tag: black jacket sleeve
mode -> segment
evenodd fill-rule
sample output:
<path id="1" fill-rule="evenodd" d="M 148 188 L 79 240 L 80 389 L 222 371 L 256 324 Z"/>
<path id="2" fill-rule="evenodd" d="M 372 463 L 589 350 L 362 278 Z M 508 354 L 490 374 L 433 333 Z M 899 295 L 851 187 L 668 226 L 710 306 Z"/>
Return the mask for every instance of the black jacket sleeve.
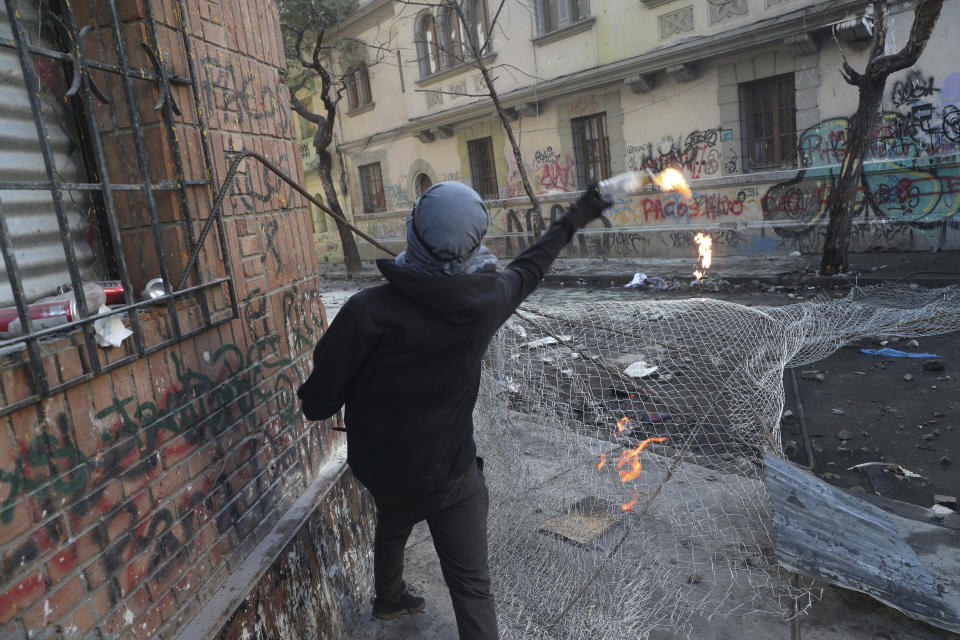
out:
<path id="1" fill-rule="evenodd" d="M 505 321 L 513 312 L 536 288 L 553 262 L 579 228 L 600 216 L 603 209 L 612 204 L 602 199 L 592 186 L 587 192 L 571 206 L 566 214 L 554 222 L 540 240 L 523 252 L 507 266 L 503 273 L 508 288 L 507 304 L 500 322 Z"/>
<path id="2" fill-rule="evenodd" d="M 371 350 L 369 339 L 363 335 L 348 302 L 339 312 L 318 343 L 314 351 L 313 358 L 314 367 L 312 373 L 298 391 L 305 417 L 310 420 L 320 420 L 328 418 L 337 413 L 348 397 L 353 381 L 360 370 Z"/>

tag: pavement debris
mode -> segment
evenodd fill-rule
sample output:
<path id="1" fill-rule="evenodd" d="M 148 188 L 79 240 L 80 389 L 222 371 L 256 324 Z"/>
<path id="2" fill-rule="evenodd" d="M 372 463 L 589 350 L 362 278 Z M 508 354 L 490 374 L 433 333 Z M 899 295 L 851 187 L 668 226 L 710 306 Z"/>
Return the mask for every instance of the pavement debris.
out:
<path id="1" fill-rule="evenodd" d="M 860 352 L 866 354 L 888 357 L 911 358 L 940 358 L 938 354 L 916 353 L 906 352 L 888 347 L 883 347 L 879 349 L 870 349 L 868 348 L 860 349 Z"/>

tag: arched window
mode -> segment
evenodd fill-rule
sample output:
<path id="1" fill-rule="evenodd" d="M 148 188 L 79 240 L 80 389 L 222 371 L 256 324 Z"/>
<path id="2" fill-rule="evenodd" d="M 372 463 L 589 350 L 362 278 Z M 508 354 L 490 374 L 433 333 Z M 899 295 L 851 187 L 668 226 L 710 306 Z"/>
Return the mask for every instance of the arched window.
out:
<path id="1" fill-rule="evenodd" d="M 426 76 L 435 73 L 440 70 L 440 54 L 434 18 L 430 13 L 424 13 L 418 21 L 416 42 L 417 46 L 421 75 Z"/>
<path id="2" fill-rule="evenodd" d="M 458 13 L 453 7 L 447 6 L 441 10 L 439 15 L 440 19 L 441 37 L 440 41 L 443 54 L 442 59 L 444 66 L 453 66 L 463 61 L 462 34 L 461 22 Z"/>
<path id="3" fill-rule="evenodd" d="M 416 198 L 418 197 L 433 184 L 431 178 L 425 173 L 419 173 L 415 179 L 414 185 Z"/>
<path id="4" fill-rule="evenodd" d="M 490 48 L 485 46 L 487 23 L 486 4 L 484 0 L 466 0 L 464 8 L 467 25 L 465 25 L 465 38 L 476 38 L 476 47 L 481 48 L 483 54 Z M 468 47 L 467 50 L 472 56 L 472 48 Z"/>

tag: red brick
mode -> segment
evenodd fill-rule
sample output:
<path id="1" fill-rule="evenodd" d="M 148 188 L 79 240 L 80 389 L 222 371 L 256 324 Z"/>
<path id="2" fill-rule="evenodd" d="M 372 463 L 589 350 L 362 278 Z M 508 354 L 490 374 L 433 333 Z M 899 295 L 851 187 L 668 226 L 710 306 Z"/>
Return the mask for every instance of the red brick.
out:
<path id="1" fill-rule="evenodd" d="M 131 629 L 136 621 L 151 605 L 146 589 L 139 589 L 129 598 L 122 602 L 112 610 L 112 613 L 100 628 L 108 638 L 112 633 L 116 638 L 121 633 Z"/>
<path id="2" fill-rule="evenodd" d="M 204 39 L 213 44 L 223 47 L 227 47 L 226 38 L 226 33 L 223 27 L 209 22 L 204 22 L 202 25 L 202 31 Z"/>
<path id="3" fill-rule="evenodd" d="M 44 595 L 47 589 L 43 573 L 39 571 L 24 578 L 0 593 L 0 624 L 4 624 L 15 616 L 18 612 L 26 609 Z"/>
<path id="4" fill-rule="evenodd" d="M 80 638 L 95 625 L 96 621 L 91 605 L 87 603 L 83 603 L 77 609 L 58 621 L 58 626 L 62 628 L 64 639 Z"/>
<path id="5" fill-rule="evenodd" d="M 39 602 L 23 615 L 24 624 L 29 629 L 41 629 L 49 623 L 54 621 L 65 615 L 77 605 L 86 594 L 82 579 L 79 574 L 67 582 L 61 587 Z"/>

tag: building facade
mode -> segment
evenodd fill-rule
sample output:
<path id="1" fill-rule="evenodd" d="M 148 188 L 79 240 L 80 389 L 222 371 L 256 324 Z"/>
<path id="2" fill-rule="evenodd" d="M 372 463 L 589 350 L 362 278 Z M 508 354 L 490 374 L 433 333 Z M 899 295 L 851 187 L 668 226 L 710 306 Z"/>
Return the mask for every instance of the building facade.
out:
<path id="1" fill-rule="evenodd" d="M 503 3 L 484 55 L 511 120 L 529 177 L 542 203 L 541 216 L 529 211 L 514 156 L 476 66 L 458 55 L 466 31 L 489 22 L 500 4 L 471 3 L 466 12 L 468 25 L 451 19 L 444 10 L 383 0 L 371 0 L 340 27 L 338 36 L 390 48 L 389 56 L 358 53 L 339 63 L 342 70 L 361 70 L 362 87 L 339 114 L 336 142 L 345 200 L 357 224 L 378 240 L 402 249 L 405 218 L 423 186 L 439 180 L 461 180 L 486 197 L 492 220 L 488 243 L 499 255 L 514 255 L 591 181 L 629 169 L 679 168 L 690 182 L 694 198 L 653 193 L 619 200 L 567 250 L 573 256 L 689 256 L 697 231 L 711 232 L 717 253 L 818 252 L 825 228 L 825 206 L 844 153 L 847 120 L 856 109 L 858 94 L 839 74 L 844 57 L 861 70 L 871 47 L 872 11 L 863 0 L 711 0 L 703 3 L 680 0 L 543 0 Z M 890 77 L 862 183 L 851 249 L 958 249 L 960 81 L 949 25 L 960 19 L 960 1 L 947 0 L 931 41 L 916 67 Z M 911 2 L 892 6 L 888 53 L 903 47 L 913 18 Z M 321 232 L 321 251 L 336 259 L 336 241 Z M 360 244 L 367 258 L 376 254 L 369 245 Z"/>

